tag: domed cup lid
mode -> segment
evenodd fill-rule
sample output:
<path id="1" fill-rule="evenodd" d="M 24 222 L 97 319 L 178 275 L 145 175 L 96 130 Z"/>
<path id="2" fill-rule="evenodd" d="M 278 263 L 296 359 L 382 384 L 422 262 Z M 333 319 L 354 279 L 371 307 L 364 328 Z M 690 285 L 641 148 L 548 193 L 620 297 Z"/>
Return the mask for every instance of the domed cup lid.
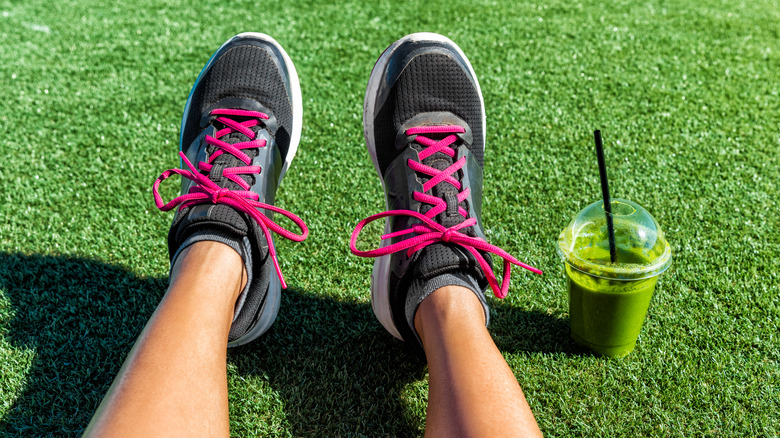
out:
<path id="1" fill-rule="evenodd" d="M 671 264 L 671 249 L 660 227 L 653 217 L 642 207 L 631 201 L 620 199 L 612 199 L 611 205 L 617 254 L 617 263 L 611 263 L 608 233 L 603 201 L 598 201 L 589 205 L 577 214 L 559 236 L 557 249 L 559 254 L 569 266 L 592 276 L 610 279 L 629 280 L 636 280 L 648 278 L 658 275 L 665 271 Z"/>

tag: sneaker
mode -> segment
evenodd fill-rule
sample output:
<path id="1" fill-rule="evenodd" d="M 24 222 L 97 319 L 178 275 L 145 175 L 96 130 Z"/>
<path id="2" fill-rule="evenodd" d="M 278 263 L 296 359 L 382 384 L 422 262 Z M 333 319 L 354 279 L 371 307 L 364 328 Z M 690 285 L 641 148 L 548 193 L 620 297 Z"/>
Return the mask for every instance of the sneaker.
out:
<path id="1" fill-rule="evenodd" d="M 258 33 L 242 33 L 225 42 L 208 61 L 195 82 L 185 106 L 180 137 L 181 168 L 167 170 L 154 182 L 153 191 L 157 207 L 164 211 L 179 207 L 167 238 L 171 265 L 181 249 L 198 240 L 217 240 L 230 245 L 241 254 L 247 268 L 248 282 L 236 305 L 228 346 L 242 345 L 258 337 L 270 328 L 279 311 L 281 291 L 286 285 L 277 261 L 271 231 L 294 241 L 302 241 L 309 235 L 305 223 L 296 215 L 274 206 L 276 190 L 295 155 L 301 134 L 302 106 L 300 87 L 295 67 L 282 47 L 271 37 Z M 160 183 L 174 174 L 182 175 L 181 195 L 166 204 L 158 193 Z M 287 230 L 272 221 L 275 212 L 292 220 L 300 230 L 299 235 Z"/>
<path id="2" fill-rule="evenodd" d="M 485 109 L 479 84 L 470 63 L 459 47 L 445 36 L 429 33 L 417 33 L 402 38 L 391 45 L 376 62 L 369 79 L 364 104 L 364 132 L 368 150 L 384 188 L 387 211 L 362 220 L 353 231 L 350 247 L 355 255 L 376 258 L 372 274 L 371 299 L 374 313 L 385 329 L 397 338 L 417 346 L 421 343 L 414 327 L 414 314 L 422 299 L 409 296 L 414 284 L 448 274 L 461 278 L 474 289 L 488 314 L 483 292 L 489 284 L 497 297 L 504 297 L 508 289 L 511 263 L 538 273 L 542 272 L 520 262 L 504 251 L 486 241 L 481 222 L 482 183 L 485 140 Z M 356 244 L 359 233 L 367 224 L 385 217 L 385 232 L 378 250 L 358 251 Z M 504 274 L 500 287 L 493 273 L 490 253 L 504 258 Z"/>

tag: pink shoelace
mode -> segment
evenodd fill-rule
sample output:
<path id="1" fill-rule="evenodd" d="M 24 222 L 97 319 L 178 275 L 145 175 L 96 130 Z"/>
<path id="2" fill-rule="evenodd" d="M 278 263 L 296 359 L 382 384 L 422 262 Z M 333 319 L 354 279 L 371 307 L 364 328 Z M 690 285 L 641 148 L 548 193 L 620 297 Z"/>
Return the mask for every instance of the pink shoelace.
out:
<path id="1" fill-rule="evenodd" d="M 459 230 L 476 225 L 476 218 L 468 218 L 468 212 L 460 206 L 458 211 L 466 220 L 450 228 L 445 227 L 434 220 L 435 216 L 447 209 L 446 200 L 415 191 L 412 196 L 417 201 L 434 205 L 426 214 L 408 210 L 392 210 L 370 216 L 358 223 L 351 236 L 350 248 L 354 255 L 365 257 L 379 257 L 406 249 L 408 257 L 429 245 L 439 242 L 451 242 L 459 245 L 468 251 L 475 257 L 484 273 L 496 297 L 503 298 L 507 295 L 511 276 L 511 265 L 516 265 L 541 275 L 542 271 L 523 263 L 499 247 L 488 243 L 483 239 L 469 236 Z M 457 153 L 451 146 L 457 139 L 456 133 L 466 132 L 462 126 L 452 125 L 450 126 L 431 126 L 411 128 L 406 131 L 406 135 L 417 135 L 415 141 L 425 147 L 419 154 L 420 162 L 409 159 L 407 163 L 412 170 L 432 177 L 423 186 L 423 192 L 428 192 L 437 184 L 443 182 L 453 185 L 459 192 L 457 198 L 459 204 L 469 197 L 469 188 L 462 189 L 461 183 L 452 176 L 466 164 L 466 157 L 462 157 L 447 168 L 441 171 L 420 163 L 426 158 L 438 152 L 444 153 L 454 159 Z M 407 229 L 385 234 L 380 238 L 384 240 L 412 233 L 416 234 L 415 236 L 387 246 L 367 251 L 358 250 L 356 246 L 358 236 L 363 228 L 373 221 L 390 216 L 410 216 L 422 222 Z M 504 259 L 502 281 L 500 286 L 489 264 L 481 254 L 480 250 L 497 255 Z M 424 136 L 426 134 L 451 134 L 438 141 Z"/>
<path id="2" fill-rule="evenodd" d="M 239 175 L 261 174 L 261 166 L 251 166 L 252 159 L 242 150 L 265 147 L 267 141 L 256 138 L 256 133 L 249 129 L 260 124 L 260 120 L 266 120 L 270 117 L 262 112 L 230 109 L 215 109 L 210 113 L 226 127 L 217 131 L 214 137 L 206 135 L 205 140 L 209 145 L 216 146 L 217 150 L 207 158 L 207 162 L 199 162 L 197 170 L 182 151 L 178 153 L 190 170 L 176 169 L 168 169 L 159 176 L 152 187 L 156 206 L 163 211 L 169 211 L 180 205 L 185 208 L 204 203 L 224 204 L 247 214 L 255 220 L 261 228 L 267 240 L 270 255 L 283 288 L 287 287 L 279 266 L 270 230 L 288 239 L 298 242 L 305 240 L 308 235 L 308 229 L 304 221 L 294 214 L 275 206 L 259 202 L 259 195 L 250 191 L 250 186 Z M 224 153 L 232 154 L 247 165 L 223 169 L 222 176 L 239 185 L 244 190 L 233 190 L 221 188 L 198 170 L 208 173 L 212 168 L 212 161 Z M 159 185 L 173 174 L 177 174 L 195 182 L 187 194 L 177 197 L 165 204 L 159 193 Z M 260 207 L 283 215 L 293 221 L 302 234 L 296 234 L 280 226 L 258 211 Z M 250 141 L 229 144 L 218 139 L 234 132 L 239 132 L 248 137 Z M 231 117 L 251 118 L 239 123 Z"/>

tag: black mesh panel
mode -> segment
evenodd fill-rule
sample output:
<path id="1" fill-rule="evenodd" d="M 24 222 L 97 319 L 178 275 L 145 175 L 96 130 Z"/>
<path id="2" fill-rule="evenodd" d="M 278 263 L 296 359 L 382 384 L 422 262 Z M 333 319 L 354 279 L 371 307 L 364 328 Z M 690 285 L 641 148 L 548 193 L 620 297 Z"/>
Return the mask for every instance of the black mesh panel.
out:
<path id="1" fill-rule="evenodd" d="M 225 98 L 233 97 L 253 99 L 271 110 L 277 119 L 279 127 L 275 135 L 282 157 L 286 157 L 292 129 L 292 107 L 283 78 L 269 50 L 255 45 L 241 45 L 233 48 L 223 54 L 201 78 L 193 95 L 187 124 L 182 144 L 189 145 L 198 134 L 200 121 L 202 113 L 213 104 Z"/>
<path id="2" fill-rule="evenodd" d="M 394 146 L 396 135 L 402 124 L 419 113 L 428 112 L 451 112 L 465 121 L 472 130 L 474 138 L 472 152 L 481 166 L 483 162 L 483 149 L 484 139 L 481 102 L 478 92 L 469 79 L 467 74 L 454 59 L 447 55 L 436 53 L 427 53 L 414 57 L 401 74 L 391 90 L 387 100 L 374 121 L 376 151 L 382 173 L 398 153 Z"/>

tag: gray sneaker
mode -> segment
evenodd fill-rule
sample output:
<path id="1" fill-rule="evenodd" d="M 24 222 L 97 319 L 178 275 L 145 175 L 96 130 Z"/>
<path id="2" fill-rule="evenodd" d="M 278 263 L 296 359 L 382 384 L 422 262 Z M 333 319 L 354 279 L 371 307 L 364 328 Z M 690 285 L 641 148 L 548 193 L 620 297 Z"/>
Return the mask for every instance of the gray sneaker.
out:
<path id="1" fill-rule="evenodd" d="M 427 294 L 414 286 L 444 275 L 474 290 L 489 315 L 483 292 L 489 284 L 497 296 L 505 297 L 508 286 L 510 263 L 525 266 L 502 250 L 486 242 L 481 222 L 482 184 L 485 141 L 485 109 L 479 84 L 469 61 L 459 47 L 445 36 L 429 33 L 417 33 L 402 38 L 391 45 L 376 62 L 369 79 L 364 104 L 364 132 L 368 150 L 384 188 L 387 212 L 372 216 L 359 223 L 352 235 L 351 248 L 355 255 L 376 258 L 372 274 L 371 299 L 375 315 L 388 332 L 416 348 L 420 342 L 413 323 L 417 307 Z M 356 248 L 357 237 L 365 224 L 385 217 L 385 232 L 380 249 L 362 252 Z M 505 258 L 503 285 L 499 287 L 492 270 L 490 252 Z"/>
<path id="2" fill-rule="evenodd" d="M 295 67 L 282 47 L 271 37 L 258 33 L 242 33 L 225 42 L 209 60 L 195 82 L 186 104 L 182 121 L 180 143 L 181 169 L 172 169 L 163 173 L 154 184 L 155 202 L 164 211 L 179 207 L 167 238 L 171 264 L 183 248 L 197 240 L 215 240 L 228 243 L 241 254 L 247 268 L 249 280 L 237 303 L 229 337 L 229 346 L 243 345 L 258 337 L 270 328 L 279 312 L 281 289 L 286 287 L 276 258 L 271 231 L 295 241 L 303 241 L 309 233 L 303 221 L 293 214 L 274 206 L 276 190 L 295 155 L 301 135 L 302 103 L 300 87 Z M 165 205 L 158 193 L 159 183 L 173 174 L 183 175 L 181 195 Z M 300 235 L 289 232 L 272 221 L 275 212 L 291 219 L 301 230 Z"/>

